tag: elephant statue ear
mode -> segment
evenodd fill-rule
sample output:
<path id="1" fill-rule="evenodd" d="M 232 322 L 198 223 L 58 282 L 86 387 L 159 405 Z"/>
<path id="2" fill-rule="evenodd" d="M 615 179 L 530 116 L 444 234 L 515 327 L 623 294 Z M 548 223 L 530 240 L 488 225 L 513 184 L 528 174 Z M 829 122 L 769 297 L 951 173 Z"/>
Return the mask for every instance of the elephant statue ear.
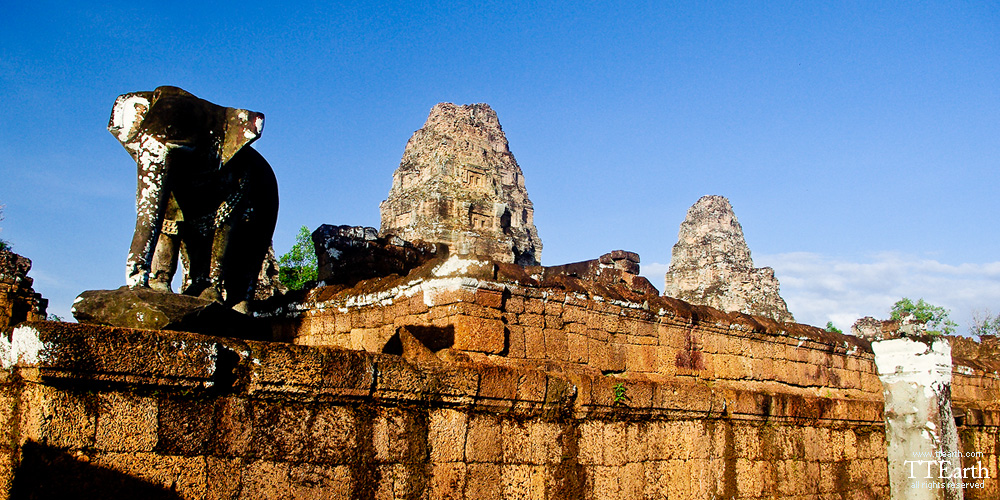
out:
<path id="1" fill-rule="evenodd" d="M 264 114 L 243 109 L 227 108 L 224 141 L 222 148 L 222 164 L 226 163 L 243 147 L 251 143 L 260 137 L 264 122 Z"/>
<path id="2" fill-rule="evenodd" d="M 144 91 L 122 94 L 116 99 L 108 125 L 108 129 L 125 148 L 134 159 L 138 156 L 138 142 L 137 138 L 144 118 L 151 106 L 154 99 L 153 92 Z"/>

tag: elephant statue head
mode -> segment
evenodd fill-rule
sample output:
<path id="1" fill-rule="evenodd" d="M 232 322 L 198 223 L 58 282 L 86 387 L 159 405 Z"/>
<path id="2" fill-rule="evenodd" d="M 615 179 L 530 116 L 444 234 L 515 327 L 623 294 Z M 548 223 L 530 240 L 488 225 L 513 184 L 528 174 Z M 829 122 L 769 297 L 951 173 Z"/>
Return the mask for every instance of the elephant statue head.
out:
<path id="1" fill-rule="evenodd" d="M 163 86 L 154 90 L 124 94 L 116 98 L 108 128 L 137 163 L 136 226 L 126 264 L 127 285 L 131 288 L 149 287 L 169 290 L 179 252 L 187 274 L 183 293 L 223 302 L 239 309 L 244 307 L 270 243 L 277 215 L 278 201 L 277 185 L 270 165 L 248 145 L 261 136 L 264 118 L 262 113 L 220 106 L 199 98 L 177 87 Z"/>

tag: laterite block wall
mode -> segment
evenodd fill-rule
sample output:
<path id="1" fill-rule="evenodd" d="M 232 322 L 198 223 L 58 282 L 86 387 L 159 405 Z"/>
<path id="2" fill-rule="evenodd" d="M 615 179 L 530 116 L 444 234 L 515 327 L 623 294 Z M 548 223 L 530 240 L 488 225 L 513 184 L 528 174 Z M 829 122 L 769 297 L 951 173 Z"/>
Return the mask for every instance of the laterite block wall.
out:
<path id="1" fill-rule="evenodd" d="M 888 496 L 881 400 L 811 394 L 808 390 L 739 389 L 693 376 L 658 378 L 640 374 L 603 374 L 597 369 L 548 361 L 503 363 L 489 356 L 446 349 L 420 362 L 411 356 L 275 343 L 250 342 L 196 335 L 41 322 L 20 325 L 10 342 L 0 342 L 5 365 L 0 374 L 0 418 L 4 422 L 0 453 L 0 498 L 106 498 L 126 495 L 147 498 L 276 498 L 413 499 L 546 498 L 550 499 L 731 498 L 876 499 Z M 616 401 L 616 386 L 624 387 L 627 401 Z"/>

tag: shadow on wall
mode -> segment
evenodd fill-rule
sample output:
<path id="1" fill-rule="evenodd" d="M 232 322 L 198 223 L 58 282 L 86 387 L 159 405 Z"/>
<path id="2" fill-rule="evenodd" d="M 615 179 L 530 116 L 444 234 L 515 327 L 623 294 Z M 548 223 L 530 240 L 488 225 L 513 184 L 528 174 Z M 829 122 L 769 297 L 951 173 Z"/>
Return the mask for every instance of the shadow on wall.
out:
<path id="1" fill-rule="evenodd" d="M 177 492 L 123 473 L 85 462 L 62 450 L 33 442 L 23 444 L 21 462 L 15 473 L 10 498 L 14 500 L 34 499 L 81 499 L 136 498 L 155 500 L 173 500 L 182 498 Z"/>

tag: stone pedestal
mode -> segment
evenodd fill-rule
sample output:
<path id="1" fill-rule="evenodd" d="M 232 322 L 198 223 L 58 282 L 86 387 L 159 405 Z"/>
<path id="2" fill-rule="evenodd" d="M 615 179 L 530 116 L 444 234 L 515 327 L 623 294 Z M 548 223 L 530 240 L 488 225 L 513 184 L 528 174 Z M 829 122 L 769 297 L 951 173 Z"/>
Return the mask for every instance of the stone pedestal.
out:
<path id="1" fill-rule="evenodd" d="M 115 290 L 92 290 L 83 292 L 75 301 L 72 312 L 76 320 L 83 323 L 129 328 L 157 330 L 171 330 L 249 339 L 270 340 L 270 329 L 252 317 L 235 311 L 219 303 L 185 295 L 149 289 L 132 289 L 122 287 Z"/>

